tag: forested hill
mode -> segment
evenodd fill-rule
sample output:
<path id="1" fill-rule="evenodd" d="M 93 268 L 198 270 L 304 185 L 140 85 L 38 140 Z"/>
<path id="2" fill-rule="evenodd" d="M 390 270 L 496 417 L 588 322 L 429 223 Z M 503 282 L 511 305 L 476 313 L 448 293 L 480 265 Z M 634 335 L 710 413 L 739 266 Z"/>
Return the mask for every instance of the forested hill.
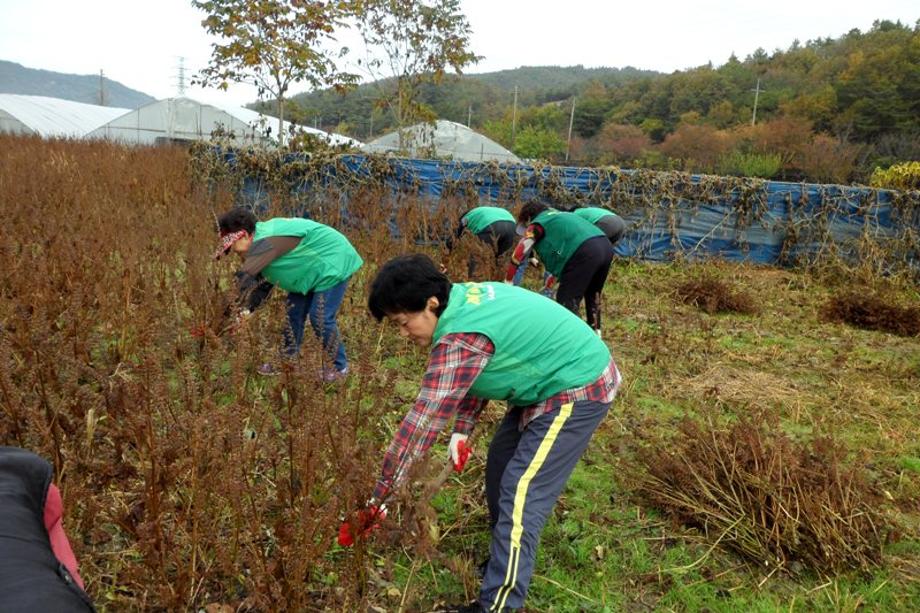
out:
<path id="1" fill-rule="evenodd" d="M 17 63 L 0 60 L 0 93 L 47 96 L 91 104 L 101 104 L 114 107 L 137 108 L 154 101 L 154 98 L 144 93 L 127 87 L 118 82 L 95 75 L 79 75 L 62 73 L 25 67 Z"/>
<path id="2" fill-rule="evenodd" d="M 439 86 L 423 87 L 422 100 L 440 118 L 466 123 L 471 116 L 473 125 L 481 125 L 487 119 L 500 117 L 512 103 L 514 87 L 518 86 L 518 103 L 521 108 L 570 98 L 590 83 L 599 83 L 612 88 L 636 79 L 654 76 L 660 73 L 632 68 L 587 68 L 580 66 L 529 66 L 495 72 L 446 77 Z M 371 129 L 371 116 L 379 90 L 375 83 L 361 86 L 345 96 L 331 92 L 310 93 L 293 96 L 290 112 L 294 118 L 310 125 L 318 124 L 328 129 L 336 128 L 362 139 L 367 139 Z M 392 126 L 392 120 L 379 110 L 374 113 L 373 132 L 378 134 Z M 274 112 L 270 103 L 261 107 L 268 113 Z"/>
<path id="3" fill-rule="evenodd" d="M 665 75 L 631 68 L 534 67 L 449 78 L 439 85 L 425 87 L 420 100 L 432 116 L 468 124 L 526 158 L 590 165 L 604 164 L 823 182 L 867 181 L 874 168 L 920 158 L 920 21 L 913 25 L 878 20 L 868 31 L 853 30 L 838 37 L 793 42 L 785 49 L 753 50 L 742 59 L 733 55 L 720 65 L 706 65 Z M 327 92 L 296 96 L 288 114 L 293 120 L 365 139 L 392 129 L 392 118 L 374 103 L 382 88 L 372 82 L 344 96 Z M 573 138 L 568 141 L 568 127 L 572 103 L 575 107 Z M 512 130 L 512 102 L 515 85 L 518 89 L 518 102 Z"/>

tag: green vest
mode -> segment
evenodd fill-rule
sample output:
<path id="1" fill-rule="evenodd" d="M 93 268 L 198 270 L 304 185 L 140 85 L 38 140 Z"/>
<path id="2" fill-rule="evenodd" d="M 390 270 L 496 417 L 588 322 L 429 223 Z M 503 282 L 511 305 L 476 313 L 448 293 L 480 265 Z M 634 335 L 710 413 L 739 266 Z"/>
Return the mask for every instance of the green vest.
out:
<path id="1" fill-rule="evenodd" d="M 530 222 L 538 224 L 544 229 L 544 237 L 537 241 L 534 247 L 546 269 L 555 276 L 559 277 L 572 254 L 588 239 L 598 236 L 605 236 L 603 232 L 591 223 L 574 214 L 550 209 L 540 214 Z"/>
<path id="2" fill-rule="evenodd" d="M 473 234 L 477 234 L 481 232 L 494 222 L 501 221 L 506 221 L 515 222 L 513 215 L 505 209 L 498 207 L 483 206 L 472 209 L 463 216 L 462 220 L 468 230 Z"/>
<path id="3" fill-rule="evenodd" d="M 361 267 L 363 261 L 346 237 L 331 227 L 304 218 L 276 218 L 263 222 L 257 222 L 253 241 L 272 236 L 293 236 L 302 238 L 298 246 L 271 262 L 261 273 L 265 279 L 289 292 L 307 294 L 311 292 L 328 290 L 346 280 Z"/>
<path id="4" fill-rule="evenodd" d="M 599 207 L 585 207 L 573 210 L 572 213 L 588 221 L 593 224 L 597 223 L 601 219 L 608 216 L 615 216 L 615 213 L 607 209 Z"/>
<path id="5" fill-rule="evenodd" d="M 469 394 L 479 398 L 508 401 L 511 405 L 524 406 L 542 401 L 564 390 L 577 388 L 596 381 L 612 358 L 607 346 L 585 322 L 558 303 L 529 290 L 496 282 L 454 284 L 449 295 L 448 304 L 438 321 L 433 337 L 434 345 L 445 335 L 453 333 L 478 333 L 486 335 L 495 346 L 494 355 L 474 382 Z"/>

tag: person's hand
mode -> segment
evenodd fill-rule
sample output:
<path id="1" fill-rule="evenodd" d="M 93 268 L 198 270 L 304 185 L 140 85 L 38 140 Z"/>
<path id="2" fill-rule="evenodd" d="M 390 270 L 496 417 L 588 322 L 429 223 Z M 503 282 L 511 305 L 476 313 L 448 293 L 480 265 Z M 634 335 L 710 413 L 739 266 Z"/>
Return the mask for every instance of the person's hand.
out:
<path id="1" fill-rule="evenodd" d="M 540 263 L 539 259 L 535 257 L 531 257 L 529 260 L 529 264 L 534 267 L 539 267 Z"/>
<path id="2" fill-rule="evenodd" d="M 385 505 L 375 505 L 372 500 L 366 507 L 358 510 L 349 517 L 344 520 L 340 527 L 338 537 L 338 545 L 345 547 L 349 547 L 353 545 L 357 537 L 366 538 L 371 532 L 379 527 L 386 516 L 386 509 Z"/>
<path id="3" fill-rule="evenodd" d="M 449 446 L 449 455 L 455 471 L 459 473 L 462 471 L 472 452 L 472 447 L 467 446 L 468 435 L 457 433 L 456 432 L 451 435 Z"/>
<path id="4" fill-rule="evenodd" d="M 227 328 L 227 332 L 231 335 L 238 333 L 244 327 L 250 316 L 251 312 L 247 309 L 241 309 L 236 315 L 231 323 Z"/>
<path id="5" fill-rule="evenodd" d="M 208 332 L 208 325 L 203 322 L 196 324 L 190 325 L 188 329 L 189 334 L 194 338 L 203 338 L 207 336 Z"/>

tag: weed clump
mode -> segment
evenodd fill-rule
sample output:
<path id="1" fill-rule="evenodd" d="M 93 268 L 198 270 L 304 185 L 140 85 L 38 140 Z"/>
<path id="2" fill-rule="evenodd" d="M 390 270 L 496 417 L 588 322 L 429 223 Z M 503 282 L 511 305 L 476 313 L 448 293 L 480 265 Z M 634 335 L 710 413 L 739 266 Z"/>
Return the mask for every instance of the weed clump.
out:
<path id="1" fill-rule="evenodd" d="M 920 306 L 900 306 L 890 299 L 876 292 L 864 292 L 848 290 L 834 296 L 825 304 L 822 314 L 825 321 L 845 323 L 861 329 L 882 331 L 905 337 L 920 335 Z"/>
<path id="2" fill-rule="evenodd" d="M 757 314 L 759 310 L 756 303 L 750 294 L 735 289 L 725 282 L 710 276 L 698 279 L 690 280 L 679 285 L 676 290 L 678 298 L 683 302 L 697 307 L 709 314 L 726 313 Z"/>
<path id="3" fill-rule="evenodd" d="M 700 529 L 710 538 L 755 563 L 772 569 L 787 568 L 792 561 L 821 574 L 855 569 L 866 571 L 881 564 L 882 547 L 889 532 L 878 505 L 880 500 L 862 467 L 846 464 L 846 448 L 829 437 L 820 437 L 808 442 L 795 442 L 762 416 L 754 416 L 726 428 L 717 426 L 711 418 L 705 423 L 689 418 L 682 421 L 672 442 L 639 451 L 638 491 L 651 503 L 684 525 Z"/>

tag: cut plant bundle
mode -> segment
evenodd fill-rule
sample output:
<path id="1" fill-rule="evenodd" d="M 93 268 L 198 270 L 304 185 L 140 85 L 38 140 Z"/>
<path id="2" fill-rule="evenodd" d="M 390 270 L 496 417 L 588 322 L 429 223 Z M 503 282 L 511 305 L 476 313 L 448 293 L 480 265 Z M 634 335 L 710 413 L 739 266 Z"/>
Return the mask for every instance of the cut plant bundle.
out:
<path id="1" fill-rule="evenodd" d="M 901 336 L 920 336 L 920 306 L 901 306 L 874 292 L 860 291 L 848 291 L 834 296 L 828 301 L 823 310 L 823 317 L 828 321 L 845 323 L 858 328 L 888 332 Z"/>
<path id="2" fill-rule="evenodd" d="M 758 308 L 753 298 L 745 292 L 737 290 L 727 283 L 712 276 L 706 276 L 702 278 L 688 281 L 680 285 L 676 291 L 678 298 L 683 302 L 697 307 L 709 314 L 734 312 L 744 314 L 754 314 L 758 312 Z"/>
<path id="3" fill-rule="evenodd" d="M 824 436 L 805 442 L 795 442 L 762 416 L 750 417 L 728 427 L 719 427 L 711 417 L 705 422 L 687 418 L 681 422 L 677 433 L 669 444 L 643 450 L 639 455 L 640 470 L 638 488 L 642 496 L 681 524 L 703 530 L 708 537 L 759 566 L 787 568 L 792 561 L 821 574 L 857 569 L 865 572 L 882 563 L 882 546 L 892 531 L 879 507 L 880 499 L 862 467 L 846 464 L 847 451 L 839 442 Z"/>

